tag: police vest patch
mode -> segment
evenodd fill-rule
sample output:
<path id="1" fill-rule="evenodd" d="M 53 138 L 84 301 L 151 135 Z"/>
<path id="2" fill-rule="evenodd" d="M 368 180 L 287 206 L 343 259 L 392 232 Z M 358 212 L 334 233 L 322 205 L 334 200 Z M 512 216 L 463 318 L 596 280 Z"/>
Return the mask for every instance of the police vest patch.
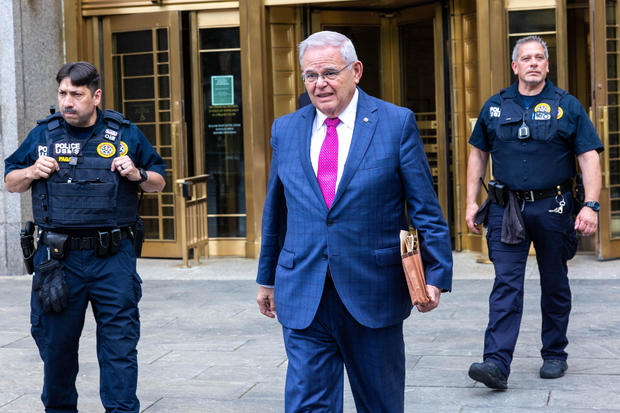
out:
<path id="1" fill-rule="evenodd" d="M 81 148 L 81 142 L 68 142 L 58 142 L 54 143 L 53 149 L 55 157 L 62 156 L 66 156 L 79 155 Z"/>
<path id="2" fill-rule="evenodd" d="M 120 143 L 120 149 L 119 156 L 123 156 L 127 154 L 128 152 L 128 147 L 126 143 L 122 141 Z"/>
<path id="3" fill-rule="evenodd" d="M 47 156 L 48 147 L 44 145 L 38 145 L 37 152 L 38 150 L 38 157 Z"/>
<path id="4" fill-rule="evenodd" d="M 117 136 L 118 136 L 118 132 L 108 128 L 106 128 L 104 136 L 104 138 L 113 142 L 115 141 Z"/>
<path id="5" fill-rule="evenodd" d="M 491 118 L 496 117 L 500 117 L 501 113 L 501 109 L 500 108 L 495 106 L 491 106 L 489 109 L 489 115 Z"/>
<path id="6" fill-rule="evenodd" d="M 549 113 L 539 112 L 535 112 L 533 117 L 535 121 L 536 120 L 549 120 L 551 119 L 551 115 Z"/>
<path id="7" fill-rule="evenodd" d="M 539 103 L 539 104 L 535 106 L 534 111 L 536 113 L 541 112 L 550 113 L 551 111 L 549 104 L 545 103 Z"/>
<path id="8" fill-rule="evenodd" d="M 562 118 L 563 114 L 563 109 L 560 107 L 558 107 L 557 119 L 558 119 Z"/>
<path id="9" fill-rule="evenodd" d="M 97 147 L 97 152 L 101 157 L 108 158 L 112 156 L 116 153 L 116 149 L 114 145 L 108 142 L 101 142 Z"/>
<path id="10" fill-rule="evenodd" d="M 550 120 L 551 118 L 551 113 L 550 115 L 551 109 L 548 103 L 539 103 L 539 104 L 535 106 L 533 119 L 536 120 Z"/>

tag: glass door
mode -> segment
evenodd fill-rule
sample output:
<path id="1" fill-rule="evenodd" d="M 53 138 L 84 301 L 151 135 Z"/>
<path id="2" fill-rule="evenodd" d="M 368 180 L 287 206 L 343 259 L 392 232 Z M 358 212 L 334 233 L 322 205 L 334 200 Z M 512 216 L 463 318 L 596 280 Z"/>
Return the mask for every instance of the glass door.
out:
<path id="1" fill-rule="evenodd" d="M 144 193 L 139 210 L 145 224 L 145 240 L 142 257 L 181 257 L 180 229 L 178 224 L 181 220 L 175 196 L 175 181 L 178 177 L 185 176 L 182 158 L 184 151 L 182 142 L 182 112 L 179 28 L 179 15 L 176 11 L 150 14 L 112 16 L 103 18 L 104 94 L 106 107 L 119 111 L 137 125 L 166 162 L 166 185 L 161 193 Z"/>
<path id="2" fill-rule="evenodd" d="M 331 30 L 345 34 L 351 39 L 364 66 L 364 73 L 360 83 L 360 88 L 369 94 L 408 108 L 414 110 L 440 202 L 447 219 L 450 214 L 449 195 L 450 168 L 448 163 L 449 155 L 449 148 L 446 142 L 443 45 L 441 7 L 437 4 L 406 9 L 390 14 L 368 11 L 346 10 L 348 11 L 316 10 L 312 16 L 312 31 Z"/>
<path id="3" fill-rule="evenodd" d="M 214 255 L 246 255 L 247 218 L 243 118 L 240 33 L 238 12 L 226 10 L 192 13 L 190 19 L 193 96 L 194 162 L 197 174 L 208 174 L 207 193 L 209 252 Z"/>
<path id="4" fill-rule="evenodd" d="M 451 222 L 449 218 L 451 208 L 449 184 L 451 180 L 452 168 L 449 162 L 451 149 L 446 140 L 447 132 L 446 127 L 445 88 L 443 48 L 443 33 L 441 7 L 438 3 L 434 5 L 417 7 L 400 11 L 393 20 L 392 26 L 399 45 L 399 64 L 392 66 L 398 70 L 391 75 L 400 77 L 400 104 L 414 111 L 432 174 L 436 191 L 446 219 Z"/>
<path id="5" fill-rule="evenodd" d="M 595 0 L 590 2 L 592 9 L 591 34 L 593 41 L 592 63 L 593 95 L 592 111 L 596 127 L 606 150 L 601 154 L 603 178 L 600 200 L 601 206 L 597 248 L 598 259 L 620 258 L 620 100 L 620 6 L 617 0 Z"/>

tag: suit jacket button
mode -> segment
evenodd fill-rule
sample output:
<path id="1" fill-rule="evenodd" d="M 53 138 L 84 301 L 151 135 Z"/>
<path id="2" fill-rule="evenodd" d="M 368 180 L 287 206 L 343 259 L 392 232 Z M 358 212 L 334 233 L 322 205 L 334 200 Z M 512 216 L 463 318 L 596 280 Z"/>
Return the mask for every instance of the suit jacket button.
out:
<path id="1" fill-rule="evenodd" d="M 322 258 L 323 260 L 327 260 L 328 259 L 328 255 L 326 254 L 322 254 Z"/>
<path id="2" fill-rule="evenodd" d="M 333 225 L 334 221 L 332 220 L 328 220 L 327 219 L 326 224 L 329 226 Z"/>

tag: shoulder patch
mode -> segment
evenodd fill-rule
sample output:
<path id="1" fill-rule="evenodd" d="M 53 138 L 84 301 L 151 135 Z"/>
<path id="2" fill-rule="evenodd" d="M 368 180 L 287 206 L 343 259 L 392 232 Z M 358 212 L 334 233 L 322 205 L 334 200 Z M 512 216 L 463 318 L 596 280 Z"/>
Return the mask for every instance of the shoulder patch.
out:
<path id="1" fill-rule="evenodd" d="M 112 156 L 116 153 L 116 149 L 114 145 L 112 143 L 108 142 L 101 142 L 97 147 L 97 152 L 101 157 L 108 158 Z"/>
<path id="2" fill-rule="evenodd" d="M 540 103 L 535 106 L 534 111 L 536 113 L 542 112 L 545 113 L 550 113 L 551 111 L 550 105 L 546 103 Z"/>
<path id="3" fill-rule="evenodd" d="M 560 107 L 558 107 L 557 119 L 561 119 L 563 115 L 563 109 Z"/>
<path id="4" fill-rule="evenodd" d="M 122 141 L 121 140 L 120 145 L 119 156 L 123 156 L 127 154 L 128 152 L 128 147 L 126 143 Z"/>

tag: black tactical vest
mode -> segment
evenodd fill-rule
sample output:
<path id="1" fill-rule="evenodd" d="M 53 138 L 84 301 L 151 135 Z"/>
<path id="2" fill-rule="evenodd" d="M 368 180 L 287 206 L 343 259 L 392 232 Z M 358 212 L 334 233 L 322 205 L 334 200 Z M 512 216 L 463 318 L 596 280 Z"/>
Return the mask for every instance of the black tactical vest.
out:
<path id="1" fill-rule="evenodd" d="M 512 189 L 524 190 L 552 188 L 572 177 L 575 173 L 574 158 L 570 144 L 567 140 L 558 137 L 558 117 L 567 116 L 559 111 L 559 104 L 561 99 L 567 92 L 554 86 L 552 97 L 544 97 L 540 102 L 526 110 L 522 108 L 516 100 L 516 95 L 510 92 L 510 88 L 504 89 L 500 92 L 501 104 L 501 113 L 498 120 L 496 134 L 498 139 L 492 144 L 493 170 L 494 178 L 508 185 Z M 529 139 L 518 139 L 519 129 L 524 121 L 529 129 Z"/>
<path id="2" fill-rule="evenodd" d="M 56 159 L 60 167 L 59 171 L 55 172 L 46 180 L 35 180 L 32 184 L 32 203 L 35 223 L 49 229 L 72 228 L 101 228 L 129 226 L 135 224 L 138 211 L 138 203 L 137 194 L 139 187 L 137 183 L 121 177 L 118 171 L 110 171 L 112 159 L 121 155 L 121 136 L 130 124 L 120 113 L 106 109 L 103 113 L 104 128 L 89 139 L 76 139 L 70 137 L 62 123 L 62 116 L 58 112 L 37 123 L 47 124 L 46 139 L 47 155 Z"/>

